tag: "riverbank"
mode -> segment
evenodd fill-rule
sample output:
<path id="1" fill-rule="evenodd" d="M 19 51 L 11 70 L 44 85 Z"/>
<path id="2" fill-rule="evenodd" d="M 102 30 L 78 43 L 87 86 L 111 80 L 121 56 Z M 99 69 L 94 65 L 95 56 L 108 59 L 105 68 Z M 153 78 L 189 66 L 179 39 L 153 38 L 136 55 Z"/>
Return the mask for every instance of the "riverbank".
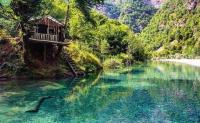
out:
<path id="1" fill-rule="evenodd" d="M 200 59 L 160 59 L 155 61 L 168 62 L 173 62 L 185 64 L 193 66 L 200 67 Z"/>

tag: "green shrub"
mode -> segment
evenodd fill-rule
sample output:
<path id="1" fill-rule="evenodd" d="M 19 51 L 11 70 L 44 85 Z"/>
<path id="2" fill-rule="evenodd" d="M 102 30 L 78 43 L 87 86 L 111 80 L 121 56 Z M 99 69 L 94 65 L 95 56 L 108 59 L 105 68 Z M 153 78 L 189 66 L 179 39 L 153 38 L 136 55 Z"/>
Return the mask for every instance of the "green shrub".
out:
<path id="1" fill-rule="evenodd" d="M 79 67 L 86 71 L 93 71 L 99 69 L 103 68 L 102 67 L 102 65 L 98 57 L 94 54 L 90 50 L 86 44 L 78 42 L 79 41 L 74 41 L 76 42 L 71 42 L 70 44 L 65 50 L 72 58 L 76 63 Z"/>
<path id="2" fill-rule="evenodd" d="M 128 54 L 123 53 L 113 56 L 111 56 L 104 61 L 103 64 L 104 69 L 117 69 L 131 65 L 133 63 L 133 59 L 131 55 L 132 54 Z"/>
<path id="3" fill-rule="evenodd" d="M 7 33 L 6 30 L 2 29 L 0 29 L 0 40 L 1 40 L 7 37 Z"/>
<path id="4" fill-rule="evenodd" d="M 118 58 L 109 58 L 105 60 L 103 64 L 105 70 L 106 69 L 118 69 L 122 67 L 122 59 Z"/>

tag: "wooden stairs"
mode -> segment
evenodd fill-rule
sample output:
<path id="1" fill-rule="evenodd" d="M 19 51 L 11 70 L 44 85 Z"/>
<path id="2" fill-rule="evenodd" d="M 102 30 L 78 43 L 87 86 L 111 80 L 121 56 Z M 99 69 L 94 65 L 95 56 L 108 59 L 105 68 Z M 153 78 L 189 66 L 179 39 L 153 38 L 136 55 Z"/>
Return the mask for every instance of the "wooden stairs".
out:
<path id="1" fill-rule="evenodd" d="M 70 56 L 69 54 L 65 53 L 64 56 L 65 60 L 67 63 L 67 64 L 71 70 L 75 77 L 84 76 L 85 76 L 85 73 L 79 68 L 77 66 L 73 60 Z"/>

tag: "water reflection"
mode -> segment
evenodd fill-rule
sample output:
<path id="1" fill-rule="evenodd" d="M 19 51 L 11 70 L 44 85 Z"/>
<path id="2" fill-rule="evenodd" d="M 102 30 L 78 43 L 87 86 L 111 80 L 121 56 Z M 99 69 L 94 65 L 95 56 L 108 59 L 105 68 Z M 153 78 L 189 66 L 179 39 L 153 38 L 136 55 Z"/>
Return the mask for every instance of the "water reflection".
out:
<path id="1" fill-rule="evenodd" d="M 147 63 L 149 64 L 137 65 L 127 69 L 108 71 L 94 75 L 88 76 L 84 78 L 74 79 L 35 81 L 13 81 L 0 85 L 0 122 L 9 122 L 13 123 L 20 122 L 31 122 L 35 123 L 52 122 L 59 122 L 63 123 L 70 122 L 74 123 L 79 122 L 113 122 L 111 123 L 124 122 L 128 123 L 135 122 L 148 122 L 152 123 L 159 122 L 200 122 L 200 68 L 191 67 L 186 65 L 163 63 Z M 40 108 L 39 112 L 35 113 L 26 113 L 26 111 L 32 108 L 37 104 L 39 99 L 44 96 L 52 96 L 56 97 L 44 101 Z"/>

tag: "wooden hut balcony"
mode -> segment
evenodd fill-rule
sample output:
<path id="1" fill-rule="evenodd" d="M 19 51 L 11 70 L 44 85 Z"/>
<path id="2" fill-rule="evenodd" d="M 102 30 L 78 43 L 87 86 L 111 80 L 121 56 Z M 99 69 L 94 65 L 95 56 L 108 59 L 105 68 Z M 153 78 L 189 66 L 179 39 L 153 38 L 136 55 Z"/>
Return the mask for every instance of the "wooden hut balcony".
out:
<path id="1" fill-rule="evenodd" d="M 49 34 L 37 33 L 33 33 L 35 34 L 31 35 L 30 39 L 33 40 L 37 40 L 48 41 L 52 41 L 59 42 L 59 36 L 57 35 Z"/>
<path id="2" fill-rule="evenodd" d="M 34 33 L 34 34 L 30 36 L 29 40 L 32 41 L 40 43 L 53 44 L 64 45 L 68 45 L 68 43 L 61 40 L 59 36 L 59 35 L 48 34 L 38 33 Z"/>

